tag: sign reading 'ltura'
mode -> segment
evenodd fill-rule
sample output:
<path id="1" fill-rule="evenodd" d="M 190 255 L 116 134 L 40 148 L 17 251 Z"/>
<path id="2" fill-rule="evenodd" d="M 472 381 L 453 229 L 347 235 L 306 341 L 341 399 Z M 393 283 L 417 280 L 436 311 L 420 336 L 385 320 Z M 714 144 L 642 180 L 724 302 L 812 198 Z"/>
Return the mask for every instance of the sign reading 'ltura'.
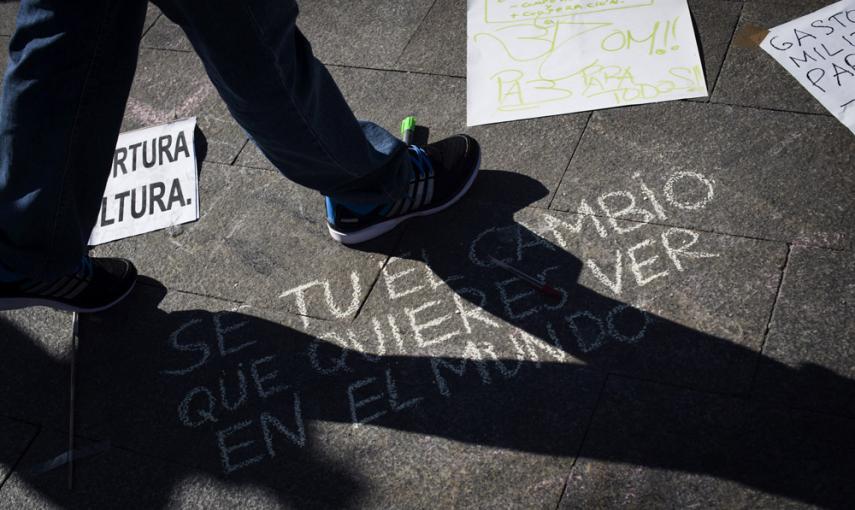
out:
<path id="1" fill-rule="evenodd" d="M 124 133 L 119 138 L 96 226 L 91 235 L 89 245 L 96 245 L 196 220 L 199 216 L 197 167 L 194 146 L 195 117 L 171 124 Z"/>

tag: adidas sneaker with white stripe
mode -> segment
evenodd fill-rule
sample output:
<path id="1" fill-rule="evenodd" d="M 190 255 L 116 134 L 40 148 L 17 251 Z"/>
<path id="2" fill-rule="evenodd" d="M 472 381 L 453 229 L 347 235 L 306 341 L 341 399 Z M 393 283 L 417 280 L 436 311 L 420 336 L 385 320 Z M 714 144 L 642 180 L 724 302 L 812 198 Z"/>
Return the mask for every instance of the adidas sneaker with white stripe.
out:
<path id="1" fill-rule="evenodd" d="M 25 279 L 12 283 L 0 282 L 0 311 L 36 306 L 46 306 L 62 310 L 86 313 L 98 312 L 111 307 L 126 297 L 134 287 L 138 272 L 130 261 L 123 259 L 85 257 L 81 267 L 78 271 L 53 280 L 39 280 Z"/>
<path id="2" fill-rule="evenodd" d="M 455 203 L 469 190 L 477 175 L 480 164 L 480 148 L 476 140 L 462 133 L 423 147 L 412 146 L 408 148 L 413 174 L 406 196 L 393 203 L 379 205 L 367 211 L 356 212 L 328 197 L 326 199 L 328 228 L 332 237 L 345 244 L 354 244 L 368 241 L 394 229 L 400 223 L 410 218 L 438 213 Z"/>

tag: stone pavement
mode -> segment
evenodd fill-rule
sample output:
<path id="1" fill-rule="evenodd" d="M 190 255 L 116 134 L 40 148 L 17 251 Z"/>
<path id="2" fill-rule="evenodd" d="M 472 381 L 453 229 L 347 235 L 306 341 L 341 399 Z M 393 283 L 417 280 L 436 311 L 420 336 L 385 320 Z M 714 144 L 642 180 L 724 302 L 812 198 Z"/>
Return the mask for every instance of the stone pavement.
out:
<path id="1" fill-rule="evenodd" d="M 97 248 L 94 253 L 132 257 L 144 276 L 132 297 L 114 310 L 83 318 L 79 353 L 78 442 L 82 447 L 110 439 L 108 450 L 77 462 L 76 490 L 66 491 L 64 468 L 36 475 L 32 467 L 65 451 L 69 316 L 42 308 L 0 313 L 0 507 L 5 508 L 646 508 L 852 508 L 855 504 L 855 217 L 855 139 L 761 50 L 731 43 L 746 23 L 773 26 L 825 5 L 816 1 L 689 0 L 701 44 L 710 98 L 559 116 L 468 129 L 484 146 L 483 172 L 469 199 L 436 218 L 413 221 L 394 233 L 358 249 L 346 249 L 328 239 L 320 197 L 279 177 L 229 116 L 180 30 L 152 7 L 142 40 L 139 68 L 123 127 L 128 129 L 196 115 L 207 146 L 201 168 L 201 221 Z M 302 0 L 300 24 L 359 116 L 395 129 L 402 115 L 414 113 L 436 139 L 465 129 L 465 2 L 461 0 Z M 561 302 L 547 301 L 487 261 L 488 254 L 505 259 L 561 289 Z M 14 3 L 1 3 L 0 38 L 5 45 L 13 29 Z"/>

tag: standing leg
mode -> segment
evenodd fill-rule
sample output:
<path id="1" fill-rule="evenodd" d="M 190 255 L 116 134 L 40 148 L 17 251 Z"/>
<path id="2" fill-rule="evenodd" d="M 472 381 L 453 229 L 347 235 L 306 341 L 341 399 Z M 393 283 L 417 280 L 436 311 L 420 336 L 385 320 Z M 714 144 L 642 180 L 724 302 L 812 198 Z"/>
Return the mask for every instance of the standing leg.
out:
<path id="1" fill-rule="evenodd" d="M 77 271 L 86 252 L 86 243 L 96 219 L 136 65 L 138 46 L 147 6 L 145 0 L 22 0 L 16 30 L 10 44 L 9 61 L 0 102 L 0 282 L 13 280 L 17 276 L 45 280 Z"/>
<path id="2" fill-rule="evenodd" d="M 475 140 L 462 134 L 422 148 L 408 148 L 399 140 L 375 124 L 357 121 L 325 67 L 313 56 L 310 45 L 296 27 L 298 9 L 295 0 L 154 0 L 169 17 L 182 26 L 203 62 L 209 75 L 233 115 L 271 162 L 286 176 L 327 196 L 327 220 L 331 237 L 344 243 L 359 243 L 381 235 L 408 218 L 439 212 L 460 199 L 474 181 L 480 161 L 480 150 Z"/>
<path id="3" fill-rule="evenodd" d="M 94 312 L 110 307 L 128 294 L 134 286 L 137 271 L 129 261 L 116 259 L 91 259 L 86 256 L 86 244 L 97 217 L 136 64 L 138 47 L 147 3 L 143 0 L 22 0 L 16 31 L 10 42 L 9 62 L 0 103 L 0 310 L 42 305 L 80 312 Z"/>

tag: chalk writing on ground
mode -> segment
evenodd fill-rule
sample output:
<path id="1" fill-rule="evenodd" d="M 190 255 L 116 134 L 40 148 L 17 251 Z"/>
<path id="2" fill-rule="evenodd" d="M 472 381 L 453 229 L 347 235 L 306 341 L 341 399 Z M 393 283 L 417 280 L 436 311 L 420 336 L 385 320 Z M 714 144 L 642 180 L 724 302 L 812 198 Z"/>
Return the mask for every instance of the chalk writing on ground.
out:
<path id="1" fill-rule="evenodd" d="M 719 257 L 709 236 L 685 229 L 651 224 L 667 220 L 672 211 L 699 211 L 715 200 L 716 181 L 698 172 L 675 171 L 655 190 L 635 174 L 633 189 L 615 190 L 579 202 L 576 212 L 559 215 L 545 211 L 532 211 L 526 220 L 488 227 L 472 235 L 464 251 L 459 274 L 436 274 L 428 248 L 390 258 L 383 266 L 371 297 L 381 302 L 380 313 L 361 315 L 358 323 L 311 319 L 320 316 L 349 319 L 361 304 L 362 289 L 372 285 L 373 274 L 349 273 L 347 286 L 317 278 L 283 291 L 279 298 L 296 308 L 307 343 L 296 356 L 259 352 L 260 341 L 248 329 L 246 316 L 225 312 L 185 321 L 165 340 L 172 355 L 160 372 L 173 386 L 192 379 L 175 405 L 176 420 L 184 429 L 203 430 L 212 449 L 217 450 L 225 475 L 277 457 L 287 448 L 303 448 L 307 445 L 306 405 L 338 405 L 334 414 L 358 428 L 432 404 L 447 402 L 473 383 L 490 386 L 519 377 L 523 363 L 537 369 L 544 363 L 577 363 L 573 353 L 590 354 L 609 345 L 642 345 L 656 320 L 651 314 L 619 301 L 630 286 L 639 289 L 704 266 L 705 261 Z M 580 270 L 588 272 L 599 287 L 592 290 L 606 297 L 599 303 L 570 300 L 577 279 L 562 281 L 574 238 L 595 242 L 608 239 L 618 248 L 602 256 L 579 261 Z M 466 276 L 495 269 L 488 254 L 523 267 L 542 280 L 550 280 L 562 296 L 560 300 L 545 300 L 518 278 L 496 270 L 488 280 Z M 393 359 L 423 359 L 414 370 L 403 377 Z M 338 396 L 315 403 L 312 392 L 331 384 L 335 387 L 323 389 Z M 198 341 L 200 331 L 214 331 L 206 341 Z"/>
<path id="2" fill-rule="evenodd" d="M 706 89 L 691 17 L 685 0 L 598 0 L 587 2 L 556 0 L 542 1 L 468 0 L 468 45 L 467 98 L 468 125 L 473 125 L 627 105 L 706 96 Z"/>

